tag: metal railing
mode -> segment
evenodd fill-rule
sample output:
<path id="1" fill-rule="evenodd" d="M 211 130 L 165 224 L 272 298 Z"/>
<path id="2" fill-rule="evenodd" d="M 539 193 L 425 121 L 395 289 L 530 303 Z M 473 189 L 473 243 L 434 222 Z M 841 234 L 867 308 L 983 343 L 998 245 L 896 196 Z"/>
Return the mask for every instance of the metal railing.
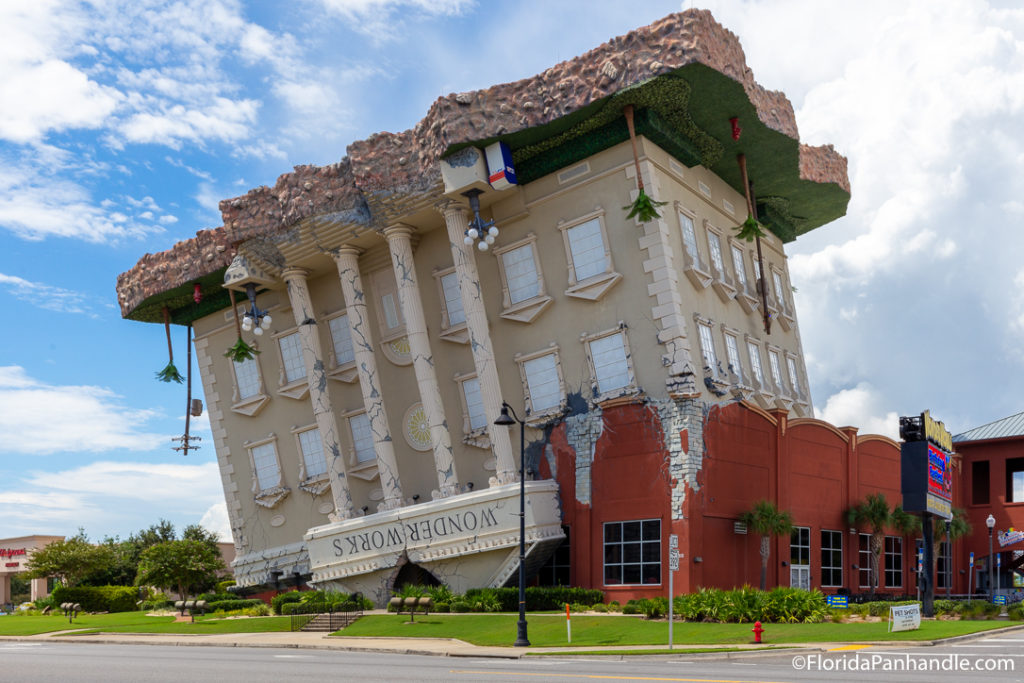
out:
<path id="1" fill-rule="evenodd" d="M 362 615 L 362 599 L 360 595 L 356 594 L 348 601 L 341 603 L 313 602 L 301 604 L 291 609 L 290 631 L 298 631 L 302 630 L 314 621 L 319 619 L 318 624 L 324 625 L 324 630 L 335 631 L 342 629 Z"/>

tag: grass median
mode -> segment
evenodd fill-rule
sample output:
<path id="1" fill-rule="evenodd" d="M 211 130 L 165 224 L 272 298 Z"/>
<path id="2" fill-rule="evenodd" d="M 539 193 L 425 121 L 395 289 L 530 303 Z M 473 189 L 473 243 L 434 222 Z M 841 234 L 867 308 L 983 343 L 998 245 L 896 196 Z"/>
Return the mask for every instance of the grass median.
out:
<path id="1" fill-rule="evenodd" d="M 335 635 L 348 636 L 404 638 L 422 637 L 459 639 L 479 646 L 511 646 L 516 637 L 517 614 L 501 614 L 417 615 L 415 622 L 409 622 L 408 615 L 367 615 Z M 968 621 L 924 620 L 918 630 L 887 633 L 887 622 L 792 624 L 765 624 L 762 639 L 767 644 L 823 642 L 908 641 L 933 640 L 985 631 L 1014 624 L 1000 621 Z M 599 616 L 573 615 L 572 620 L 572 647 L 605 647 L 667 644 L 668 626 L 667 621 L 652 621 L 630 616 Z M 673 645 L 716 645 L 747 644 L 753 641 L 752 624 L 676 622 L 673 626 Z M 564 615 L 529 614 L 527 618 L 530 643 L 536 647 L 559 647 L 568 645 Z"/>
<path id="2" fill-rule="evenodd" d="M 209 616 L 197 617 L 194 624 L 188 621 L 176 622 L 174 616 L 150 616 L 142 612 L 125 612 L 104 614 L 81 614 L 70 623 L 66 617 L 57 615 L 37 616 L 0 616 L 0 636 L 25 636 L 73 630 L 77 633 L 92 633 L 101 632 L 124 633 L 194 634 L 217 634 L 290 631 L 291 618 L 286 616 L 228 619 Z"/>

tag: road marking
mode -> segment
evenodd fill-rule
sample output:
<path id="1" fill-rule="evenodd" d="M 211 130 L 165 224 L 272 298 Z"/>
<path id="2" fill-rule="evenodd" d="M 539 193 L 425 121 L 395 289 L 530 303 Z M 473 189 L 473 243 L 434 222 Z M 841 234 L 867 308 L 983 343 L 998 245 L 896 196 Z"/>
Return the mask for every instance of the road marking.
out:
<path id="1" fill-rule="evenodd" d="M 1001 638 L 993 637 L 991 638 L 985 638 L 984 640 L 987 642 L 1024 642 L 1024 639 Z"/>
<path id="2" fill-rule="evenodd" d="M 573 674 L 559 673 L 558 677 L 566 679 L 614 680 L 645 681 L 657 681 L 691 683 L 781 683 L 783 682 L 762 681 L 747 679 L 718 679 L 696 678 L 658 677 L 626 676 L 620 676 L 589 674 Z M 476 675 L 492 675 L 499 672 L 496 670 L 485 671 L 465 670 L 449 670 L 453 674 Z M 549 677 L 551 673 L 513 671 L 509 670 L 500 672 L 523 676 L 542 676 Z"/>
<path id="3" fill-rule="evenodd" d="M 313 655 L 286 654 L 277 654 L 272 656 L 274 658 L 291 659 L 298 659 L 313 658 Z"/>
<path id="4" fill-rule="evenodd" d="M 850 651 L 864 649 L 871 647 L 871 645 L 847 645 L 834 648 L 827 650 L 831 652 L 838 651 Z"/>

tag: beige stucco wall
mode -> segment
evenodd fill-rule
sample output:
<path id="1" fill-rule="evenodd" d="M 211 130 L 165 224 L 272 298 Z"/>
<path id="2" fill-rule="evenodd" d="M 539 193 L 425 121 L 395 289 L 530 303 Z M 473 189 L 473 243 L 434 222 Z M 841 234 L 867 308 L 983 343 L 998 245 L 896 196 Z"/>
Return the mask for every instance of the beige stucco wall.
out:
<path id="1" fill-rule="evenodd" d="M 703 382 L 701 354 L 693 313 L 713 321 L 717 356 L 723 367 L 727 364 L 721 324 L 757 340 L 765 340 L 796 357 L 802 384 L 806 376 L 797 328 L 774 325 L 770 337 L 765 336 L 760 309 L 748 314 L 736 300 L 723 301 L 713 287 L 696 288 L 682 272 L 684 261 L 677 206 L 692 212 L 703 260 L 710 261 L 704 236 L 704 220 L 721 229 L 726 271 L 733 270 L 727 237 L 746 216 L 745 198 L 703 167 L 684 168 L 653 144 L 641 139 L 642 172 L 653 195 L 663 202 L 664 239 L 654 247 L 642 242 L 645 231 L 622 210 L 635 196 L 636 180 L 628 141 L 585 160 L 590 169 L 561 184 L 557 174 L 485 198 L 484 218 L 494 218 L 501 231 L 495 250 L 534 233 L 546 293 L 553 301 L 529 324 L 502 318 L 502 283 L 494 251 L 475 254 L 503 396 L 520 415 L 524 415 L 523 386 L 515 355 L 533 353 L 557 344 L 566 391 L 586 399 L 591 396 L 591 377 L 581 336 L 609 330 L 624 322 L 638 387 L 649 397 L 663 398 L 668 394 L 652 286 L 656 284 L 643 265 L 657 250 L 673 253 L 689 352 L 696 378 L 694 387 L 705 401 L 727 400 L 710 392 Z M 239 559 L 276 548 L 264 565 L 305 571 L 302 538 L 308 529 L 325 524 L 332 509 L 330 490 L 315 496 L 298 488 L 301 457 L 293 429 L 315 424 L 308 395 L 297 399 L 278 394 L 281 360 L 273 335 L 295 328 L 283 282 L 257 298 L 273 315 L 272 331 L 259 338 L 259 364 L 268 400 L 253 417 L 231 411 L 234 380 L 230 362 L 222 355 L 237 337 L 231 311 L 218 312 L 194 323 L 198 358 Z M 469 345 L 441 339 L 442 308 L 434 271 L 452 267 L 452 254 L 441 213 L 421 210 L 406 221 L 416 228 L 414 256 L 433 358 L 461 485 L 472 481 L 476 490 L 486 487 L 495 465 L 490 450 L 463 442 L 463 403 L 455 376 L 475 372 Z M 377 364 L 405 498 L 428 502 L 437 483 L 432 451 L 414 450 L 403 437 L 403 416 L 420 398 L 412 364 L 397 364 L 380 350 L 381 330 L 375 283 L 381 275 L 393 282 L 388 246 L 380 236 L 371 232 L 351 240 L 364 250 L 359 263 L 377 351 Z M 623 277 L 596 302 L 569 297 L 567 255 L 559 221 L 568 222 L 600 209 L 615 269 Z M 332 342 L 326 319 L 345 308 L 336 267 L 324 248 L 339 247 L 336 236 L 293 264 L 311 270 L 308 283 L 318 324 L 317 330 L 328 366 Z M 252 492 L 253 473 L 246 444 L 275 434 L 283 484 L 291 492 L 270 509 L 257 505 Z M 344 453 L 353 450 L 345 414 L 364 407 L 358 381 L 347 383 L 331 379 L 327 385 Z M 355 509 L 374 513 L 380 497 L 379 482 L 349 475 Z M 771 235 L 762 242 L 766 262 L 789 274 L 780 240 Z M 744 243 L 749 279 L 756 279 L 753 245 Z M 300 240 L 325 237 L 311 229 L 297 232 Z M 527 441 L 541 437 L 541 431 L 527 429 Z M 766 353 L 761 358 L 765 375 L 771 373 Z M 744 337 L 740 337 L 741 360 L 746 356 Z M 710 191 L 710 198 L 700 191 L 702 181 Z M 723 200 L 735 208 L 728 213 Z"/>

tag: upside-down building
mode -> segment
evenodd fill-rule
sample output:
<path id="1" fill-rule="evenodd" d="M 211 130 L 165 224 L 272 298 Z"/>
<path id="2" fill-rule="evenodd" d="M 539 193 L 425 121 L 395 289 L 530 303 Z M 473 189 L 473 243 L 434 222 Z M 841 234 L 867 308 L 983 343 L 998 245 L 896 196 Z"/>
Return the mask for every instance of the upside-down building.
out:
<path id="1" fill-rule="evenodd" d="M 838 476 L 841 496 L 821 494 L 839 506 L 872 486 L 869 454 L 858 470 L 856 430 L 841 431 L 814 420 L 784 244 L 844 214 L 850 195 L 845 159 L 831 148 L 801 144 L 789 100 L 756 84 L 737 39 L 706 12 L 692 10 L 666 17 L 525 80 L 439 98 L 411 129 L 354 142 L 333 166 L 298 166 L 275 183 L 221 203 L 224 224 L 141 260 L 117 281 L 122 314 L 135 321 L 191 325 L 236 551 L 233 567 L 240 586 L 269 587 L 280 576 L 385 599 L 397 582 L 439 580 L 455 589 L 512 583 L 519 565 L 519 459 L 525 454 L 526 568 L 541 579 L 602 588 L 623 597 L 647 594 L 667 582 L 667 537 L 675 534 L 682 560 L 675 584 L 682 589 L 757 577 L 756 540 L 748 554 L 732 521 L 757 498 L 800 497 L 799 476 Z M 236 319 L 255 316 L 240 335 L 258 354 L 233 360 L 224 355 L 239 339 Z M 809 574 L 772 575 L 772 581 L 821 584 L 817 568 Z M 628 215 L 643 189 L 658 216 Z M 807 552 L 815 557 L 828 522 L 814 521 Z M 506 401 L 523 429 L 494 425 Z M 882 459 L 895 458 L 893 442 L 877 437 Z M 761 237 L 743 229 L 752 214 L 764 229 Z M 789 558 L 790 538 L 778 550 Z"/>

